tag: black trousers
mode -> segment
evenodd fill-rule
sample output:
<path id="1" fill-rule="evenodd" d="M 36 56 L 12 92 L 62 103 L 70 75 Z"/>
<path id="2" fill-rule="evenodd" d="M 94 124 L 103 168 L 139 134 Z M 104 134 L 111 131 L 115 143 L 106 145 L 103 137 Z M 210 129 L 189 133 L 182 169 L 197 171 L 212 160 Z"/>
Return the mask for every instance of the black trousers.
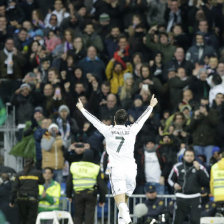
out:
<path id="1" fill-rule="evenodd" d="M 19 216 L 20 224 L 35 224 L 36 222 L 37 215 L 38 211 L 38 201 L 36 200 L 22 200 L 21 199 L 17 200 L 17 201 L 19 212 Z"/>
<path id="2" fill-rule="evenodd" d="M 75 193 L 74 202 L 75 200 L 75 219 L 74 223 L 77 224 L 82 224 L 83 222 L 86 224 L 93 224 L 94 222 L 95 207 L 97 202 L 97 197 L 94 191 L 81 191 Z"/>
<path id="3" fill-rule="evenodd" d="M 177 196 L 175 207 L 173 219 L 173 224 L 182 224 L 187 215 L 189 215 L 191 224 L 200 224 L 201 208 L 201 199 L 200 197 L 194 198 L 188 198 L 190 199 L 184 198 L 178 198 Z"/>

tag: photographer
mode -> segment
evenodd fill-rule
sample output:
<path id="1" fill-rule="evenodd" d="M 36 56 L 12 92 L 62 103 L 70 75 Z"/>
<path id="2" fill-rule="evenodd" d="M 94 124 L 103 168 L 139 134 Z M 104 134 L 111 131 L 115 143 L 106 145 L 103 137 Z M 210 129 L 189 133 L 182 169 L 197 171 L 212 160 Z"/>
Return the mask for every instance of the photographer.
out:
<path id="1" fill-rule="evenodd" d="M 70 165 L 73 162 L 77 162 L 81 160 L 85 151 L 88 149 L 90 149 L 90 145 L 88 143 L 78 142 L 73 142 L 68 149 L 64 151 L 64 155 L 65 161 L 66 159 L 69 163 Z"/>
<path id="2" fill-rule="evenodd" d="M 194 115 L 191 121 L 190 126 L 189 128 L 192 133 L 193 143 L 193 147 L 195 151 L 196 155 L 205 155 L 206 157 L 206 162 L 208 166 L 209 164 L 210 159 L 212 156 L 212 150 L 216 142 L 215 143 L 216 137 L 216 129 L 219 121 L 219 117 L 217 111 L 212 109 L 210 111 L 208 105 L 208 100 L 202 98 L 200 101 L 200 105 L 199 109 L 194 112 Z"/>
<path id="3" fill-rule="evenodd" d="M 200 206 L 201 200 L 201 194 L 200 194 L 202 186 L 207 187 L 209 184 L 209 176 L 205 168 L 196 161 L 195 160 L 195 154 L 193 148 L 189 148 L 185 150 L 183 158 L 183 162 L 175 164 L 169 175 L 168 182 L 170 186 L 174 188 L 176 197 L 176 202 L 174 216 L 173 224 L 181 224 L 184 222 L 185 216 L 190 215 L 190 224 L 200 224 L 201 204 Z"/>

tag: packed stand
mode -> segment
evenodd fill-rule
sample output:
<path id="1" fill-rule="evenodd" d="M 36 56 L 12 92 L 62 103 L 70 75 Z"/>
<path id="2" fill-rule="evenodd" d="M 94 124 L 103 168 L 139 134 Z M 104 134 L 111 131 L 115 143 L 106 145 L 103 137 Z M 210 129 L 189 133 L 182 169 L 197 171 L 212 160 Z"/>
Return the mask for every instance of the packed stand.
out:
<path id="1" fill-rule="evenodd" d="M 58 187 L 57 183 L 64 183 L 69 176 L 71 163 L 82 161 L 84 153 L 89 150 L 93 153 L 91 162 L 101 165 L 101 172 L 108 183 L 107 169 L 108 157 L 105 151 L 104 138 L 82 115 L 75 105 L 79 97 L 85 108 L 107 125 L 113 125 L 115 112 L 120 108 L 127 109 L 129 116 L 129 123 L 135 122 L 141 115 L 149 104 L 152 93 L 158 98 L 159 103 L 137 137 L 135 148 L 135 156 L 138 168 L 136 194 L 145 194 L 149 185 L 160 194 L 174 194 L 174 188 L 168 182 L 174 164 L 182 161 L 185 149 L 192 145 L 195 152 L 195 159 L 210 172 L 211 167 L 220 159 L 220 154 L 224 149 L 224 9 L 223 0 L 212 1 L 142 0 L 70 0 L 66 1 L 58 0 L 9 0 L 0 2 L 0 114 L 0 125 L 5 121 L 4 103 L 11 102 L 16 110 L 16 124 L 25 124 L 25 128 L 21 129 L 17 137 L 19 142 L 11 150 L 12 155 L 35 158 L 36 168 L 44 171 L 45 181 L 54 177 L 54 184 Z M 163 206 L 163 202 L 158 201 L 159 205 Z M 208 188 L 205 192 L 210 193 Z"/>

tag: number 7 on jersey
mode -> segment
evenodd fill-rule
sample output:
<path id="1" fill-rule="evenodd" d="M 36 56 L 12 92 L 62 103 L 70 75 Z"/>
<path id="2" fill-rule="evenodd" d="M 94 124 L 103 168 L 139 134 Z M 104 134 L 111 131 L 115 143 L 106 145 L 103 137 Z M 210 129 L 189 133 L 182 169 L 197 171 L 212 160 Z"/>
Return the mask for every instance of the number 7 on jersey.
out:
<path id="1" fill-rule="evenodd" d="M 116 136 L 115 139 L 117 140 L 121 140 L 116 152 L 118 152 L 119 153 L 121 148 L 123 144 L 125 139 L 121 136 Z"/>

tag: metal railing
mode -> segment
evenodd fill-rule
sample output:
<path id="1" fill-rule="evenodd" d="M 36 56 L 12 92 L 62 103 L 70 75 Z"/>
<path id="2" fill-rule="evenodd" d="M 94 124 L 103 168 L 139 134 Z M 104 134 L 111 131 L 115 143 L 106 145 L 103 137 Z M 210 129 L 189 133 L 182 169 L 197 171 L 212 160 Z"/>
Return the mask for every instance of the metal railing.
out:
<path id="1" fill-rule="evenodd" d="M 3 138 L 3 152 L 4 162 L 4 166 L 8 166 L 16 170 L 16 171 L 20 171 L 22 168 L 22 158 L 13 156 L 9 154 L 9 153 L 11 149 L 16 143 L 17 142 L 16 137 L 16 133 L 18 130 L 17 126 L 16 128 L 15 115 L 15 107 L 10 104 L 12 103 L 6 103 L 6 108 L 7 118 L 5 122 L 1 127 L 0 125 L 0 132 L 2 132 L 4 137 Z"/>
<path id="2" fill-rule="evenodd" d="M 115 203 L 113 196 L 111 194 L 107 194 L 109 195 L 106 195 L 106 202 L 104 207 L 102 207 L 96 206 L 95 213 L 94 224 L 117 224 L 118 214 L 118 210 Z M 137 218 L 134 214 L 134 208 L 137 204 L 142 203 L 146 200 L 146 196 L 144 195 L 132 195 L 129 199 L 129 204 L 128 204 L 130 212 L 130 214 L 134 223 L 137 223 Z M 60 203 L 61 204 L 60 209 L 63 210 L 68 211 L 72 214 L 72 206 L 70 202 L 68 201 L 66 197 L 62 197 Z M 168 204 L 169 200 L 174 200 L 176 199 L 175 195 L 160 195 L 156 196 L 163 199 L 164 201 L 165 207 L 168 207 L 169 203 Z M 99 200 L 99 195 L 98 198 Z"/>

